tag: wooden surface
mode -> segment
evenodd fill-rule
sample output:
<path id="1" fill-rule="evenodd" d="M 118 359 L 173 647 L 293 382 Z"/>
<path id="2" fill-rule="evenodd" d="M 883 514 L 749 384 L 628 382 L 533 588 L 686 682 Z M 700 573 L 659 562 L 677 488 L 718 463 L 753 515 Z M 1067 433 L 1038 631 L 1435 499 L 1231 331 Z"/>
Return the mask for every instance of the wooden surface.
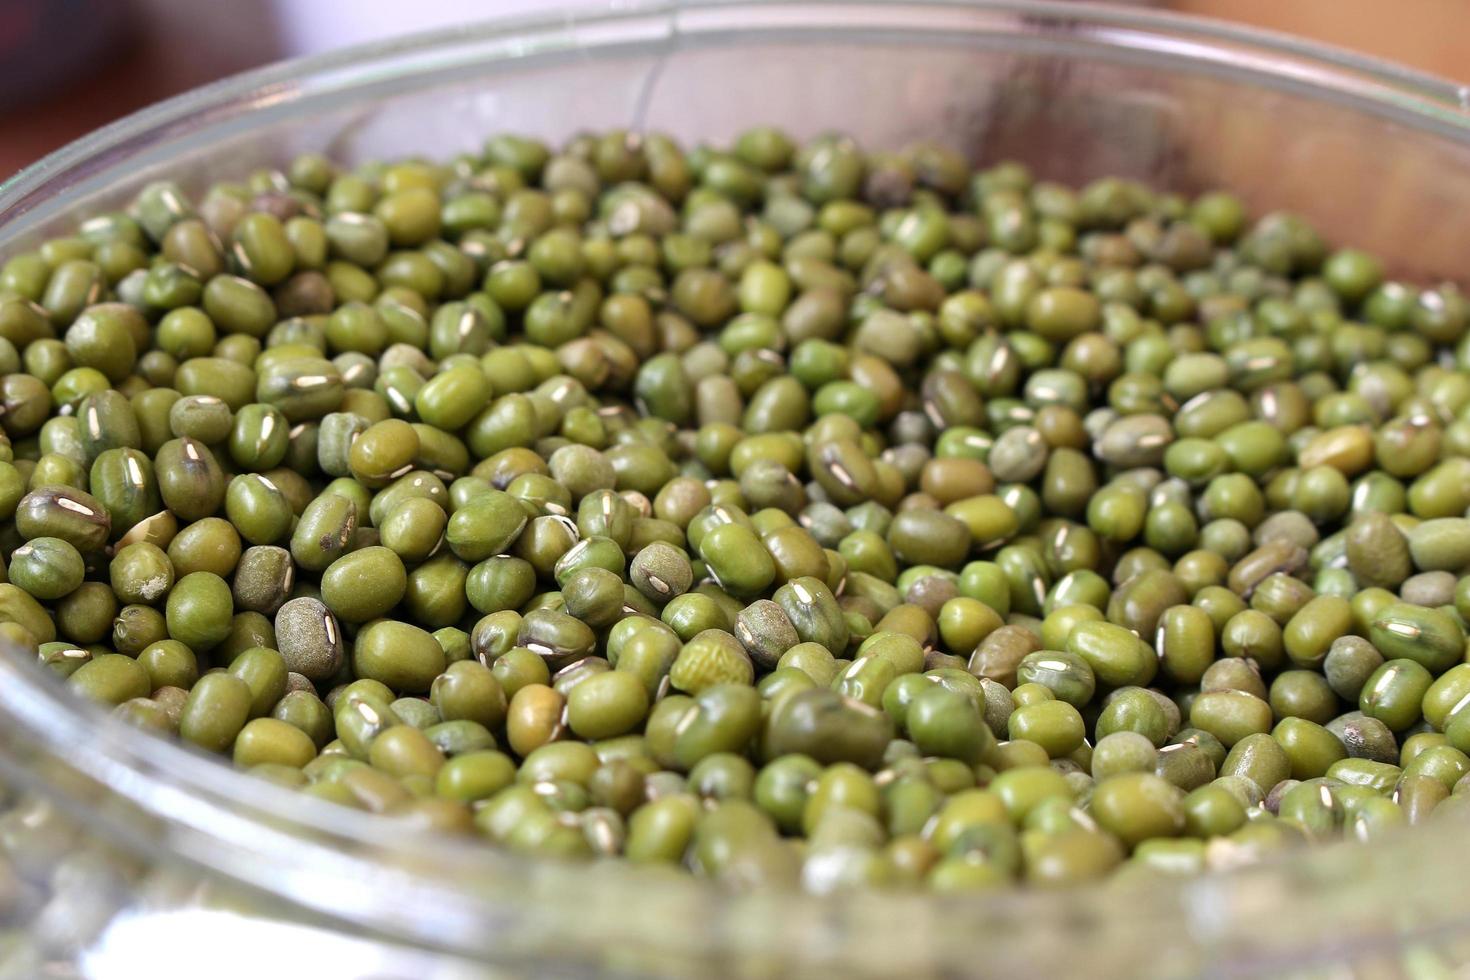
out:
<path id="1" fill-rule="evenodd" d="M 92 71 L 60 86 L 40 100 L 0 111 L 0 179 L 83 134 L 150 104 L 216 79 L 278 59 L 280 48 L 270 7 L 254 0 L 233 0 L 204 4 L 189 0 L 132 0 L 130 31 L 99 59 Z"/>
<path id="2" fill-rule="evenodd" d="M 7 110 L 0 121 L 0 176 L 4 176 L 86 132 L 155 101 L 287 54 L 275 26 L 272 5 L 264 0 L 231 0 L 202 6 L 193 0 L 133 0 L 133 35 L 85 77 L 73 80 L 37 103 Z M 1464 31 L 1470 0 L 1161 0 L 1153 5 L 1289 32 L 1409 64 L 1445 76 L 1470 82 L 1470 32 Z M 469 16 L 482 16 L 494 5 L 465 3 Z M 412 30 L 412 4 L 405 6 L 405 31 Z M 295 0 L 302 3 L 319 3 L 325 0 Z"/>
<path id="3" fill-rule="evenodd" d="M 1466 31 L 1470 10 L 1468 0 L 1172 0 L 1162 5 L 1181 12 L 1218 18 L 1305 37 L 1402 63 L 1449 78 L 1470 83 L 1470 34 Z"/>

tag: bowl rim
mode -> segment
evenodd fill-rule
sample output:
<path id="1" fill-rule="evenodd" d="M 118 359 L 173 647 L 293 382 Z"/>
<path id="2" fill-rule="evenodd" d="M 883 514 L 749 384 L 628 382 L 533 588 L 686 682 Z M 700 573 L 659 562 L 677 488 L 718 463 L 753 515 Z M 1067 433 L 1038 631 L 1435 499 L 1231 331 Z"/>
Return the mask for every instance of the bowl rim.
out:
<path id="1" fill-rule="evenodd" d="M 289 99 L 296 83 L 397 58 L 519 36 L 548 39 L 550 47 L 581 48 L 582 42 L 568 32 L 582 27 L 648 21 L 674 45 L 740 12 L 805 11 L 815 21 L 844 9 L 919 9 L 994 17 L 998 29 L 1024 23 L 1081 35 L 1111 50 L 1226 63 L 1245 52 L 1253 56 L 1250 71 L 1324 93 L 1344 89 L 1412 127 L 1470 143 L 1470 87 L 1393 63 L 1274 32 L 1180 14 L 1101 4 L 1078 5 L 1064 0 L 926 0 L 910 5 L 872 0 L 636 0 L 612 10 L 551 10 L 417 33 L 281 62 L 241 73 L 154 104 L 68 143 L 0 183 L 0 241 L 25 212 L 24 204 L 81 165 L 119 155 L 212 112 L 223 111 L 246 100 Z M 71 697 L 56 678 L 8 655 L 0 658 L 0 716 L 19 740 L 67 765 L 170 829 L 150 840 L 145 835 L 133 842 L 311 909 L 390 931 L 381 905 L 334 888 L 323 893 L 344 906 L 325 910 L 318 898 L 272 885 L 282 858 L 351 878 L 380 871 L 363 861 L 418 858 L 447 874 L 456 869 L 548 881 L 547 888 L 576 891 L 588 881 L 582 866 L 519 857 L 475 841 L 464 843 L 421 839 L 384 843 L 382 818 L 330 804 L 236 772 L 216 759 L 165 739 L 144 736 L 117 718 Z M 1167 905 L 1186 906 L 1190 891 L 1212 893 L 1290 866 L 1313 878 L 1324 873 L 1319 849 L 1273 862 L 1181 882 L 1157 893 Z M 1013 915 L 1043 907 L 1024 891 L 966 899 L 885 896 L 882 901 L 961 909 L 968 915 Z M 820 898 L 798 892 L 761 896 L 772 908 L 830 914 L 833 904 L 858 907 L 870 902 L 862 895 Z M 660 880 L 660 886 L 693 902 L 729 902 L 729 894 L 706 882 Z M 1454 837 L 1420 827 L 1402 842 L 1374 845 L 1392 861 L 1425 852 L 1421 842 Z M 1106 901 L 1102 885 L 1089 885 L 1070 892 L 1070 900 L 1088 908 Z M 636 868 L 603 869 L 622 887 L 647 882 Z M 0 759 L 0 774 L 42 789 L 33 774 Z M 426 921 L 407 916 L 403 924 L 415 935 L 437 935 Z M 442 880 L 442 896 L 462 901 L 464 881 Z M 404 871 L 406 881 L 422 886 L 423 876 Z M 243 839 L 224 841 L 224 831 L 242 833 Z M 257 110 L 237 107 L 242 118 Z"/>
<path id="2" fill-rule="evenodd" d="M 682 22 L 703 13 L 732 8 L 790 8 L 893 7 L 893 0 L 622 0 L 605 9 L 580 7 L 558 0 L 541 11 L 482 19 L 461 25 L 411 33 L 277 61 L 221 78 L 143 107 L 67 143 L 0 181 L 0 227 L 19 193 L 82 158 L 98 156 L 196 114 L 201 109 L 254 91 L 264 92 L 309 76 L 353 67 L 369 60 L 423 51 L 515 33 L 543 33 L 582 26 L 663 17 L 673 37 L 681 30 Z M 1068 0 L 920 0 L 915 6 L 968 10 L 1147 34 L 1180 33 L 1206 43 L 1242 46 L 1325 68 L 1342 70 L 1397 92 L 1396 107 L 1409 112 L 1448 113 L 1463 129 L 1470 125 L 1470 86 L 1383 58 L 1272 30 L 1202 16 L 1098 2 L 1082 6 Z M 1116 35 L 1111 43 L 1142 42 L 1147 38 Z"/>

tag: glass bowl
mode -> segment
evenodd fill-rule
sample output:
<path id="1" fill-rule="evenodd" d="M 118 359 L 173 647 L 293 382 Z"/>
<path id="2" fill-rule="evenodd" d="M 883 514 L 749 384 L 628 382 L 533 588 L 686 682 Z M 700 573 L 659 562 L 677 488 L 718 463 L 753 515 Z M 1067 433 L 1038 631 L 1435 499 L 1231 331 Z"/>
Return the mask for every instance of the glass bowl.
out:
<path id="1" fill-rule="evenodd" d="M 619 866 L 526 862 L 474 842 L 439 841 L 254 780 L 71 700 L 50 675 L 12 655 L 0 659 L 0 976 L 201 977 L 280 975 L 431 977 L 538 975 L 1043 975 L 1142 976 L 1361 971 L 1390 977 L 1456 969 L 1470 959 L 1470 908 L 1461 900 L 1463 827 L 1444 820 L 1377 847 L 1333 846 L 1202 878 L 946 899 L 915 894 L 731 894 L 684 877 Z M 1470 198 L 1470 90 L 1381 63 L 1273 35 L 1182 17 L 1088 4 L 1000 2 L 712 2 L 638 4 L 615 12 L 537 17 L 426 35 L 272 67 L 209 86 L 139 113 L 64 148 L 0 186 L 0 256 L 123 200 L 161 174 L 194 186 L 317 149 L 349 162 L 413 152 L 442 156 L 475 148 L 492 131 L 521 131 L 558 141 L 587 126 L 665 130 L 689 145 L 769 122 L 800 136 L 842 129 L 872 148 L 938 139 L 981 161 L 1020 158 L 1046 177 L 1073 182 L 1116 173 L 1184 192 L 1229 186 L 1258 211 L 1284 207 L 1306 213 L 1331 240 L 1379 251 L 1394 274 L 1423 281 L 1457 276 L 1470 249 L 1470 224 L 1452 217 Z"/>

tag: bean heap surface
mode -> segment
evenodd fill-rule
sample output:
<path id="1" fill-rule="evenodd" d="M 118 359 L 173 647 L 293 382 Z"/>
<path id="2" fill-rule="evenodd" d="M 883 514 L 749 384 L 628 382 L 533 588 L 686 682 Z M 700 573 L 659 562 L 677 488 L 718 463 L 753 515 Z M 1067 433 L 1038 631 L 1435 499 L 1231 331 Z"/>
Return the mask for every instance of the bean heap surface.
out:
<path id="1" fill-rule="evenodd" d="M 1461 293 L 1391 281 L 1371 254 L 1329 247 L 1302 217 L 1276 212 L 1252 221 L 1228 192 L 1187 198 L 1108 177 L 1074 191 L 1010 163 L 979 170 L 937 145 L 869 153 L 837 135 L 798 145 L 774 129 L 751 129 L 722 149 L 615 131 L 550 145 L 506 134 L 443 164 L 416 159 L 346 168 L 315 154 L 191 194 L 167 181 L 0 266 L 0 632 L 76 690 L 142 727 L 230 759 L 246 773 L 431 833 L 473 836 L 522 854 L 668 864 L 740 887 L 975 889 L 1212 870 L 1344 836 L 1370 841 L 1470 800 L 1470 575 L 1470 348 Z"/>

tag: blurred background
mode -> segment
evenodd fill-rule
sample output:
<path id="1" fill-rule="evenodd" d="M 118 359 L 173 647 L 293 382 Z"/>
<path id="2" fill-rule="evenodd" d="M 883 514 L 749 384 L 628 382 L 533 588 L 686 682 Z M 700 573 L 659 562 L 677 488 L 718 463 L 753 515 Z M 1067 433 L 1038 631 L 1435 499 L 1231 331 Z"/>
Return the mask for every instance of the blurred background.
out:
<path id="1" fill-rule="evenodd" d="M 237 0 L 203 5 L 194 0 L 0 0 L 0 179 L 80 135 L 146 105 L 204 83 L 282 58 L 304 55 L 402 33 L 540 9 L 606 6 L 610 0 L 396 0 Z M 1400 62 L 1459 81 L 1470 82 L 1470 34 L 1462 30 L 1468 0 L 1147 0 L 1137 4 L 1176 10 L 1287 32 Z"/>

